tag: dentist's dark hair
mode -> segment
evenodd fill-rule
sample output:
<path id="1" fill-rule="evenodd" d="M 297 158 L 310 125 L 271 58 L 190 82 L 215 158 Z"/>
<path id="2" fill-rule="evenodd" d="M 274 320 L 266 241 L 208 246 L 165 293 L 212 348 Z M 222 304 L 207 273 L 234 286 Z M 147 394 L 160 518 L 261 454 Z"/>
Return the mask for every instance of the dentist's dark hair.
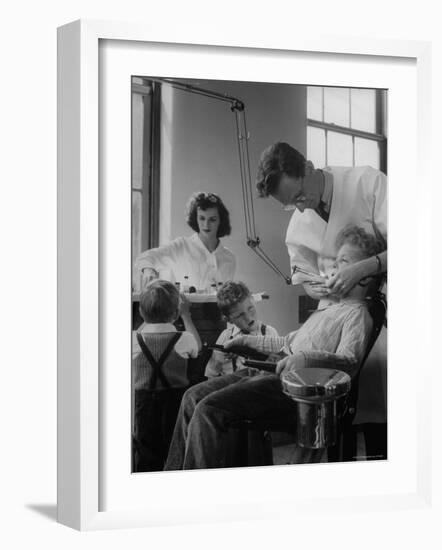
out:
<path id="1" fill-rule="evenodd" d="M 306 159 L 302 154 L 287 143 L 283 142 L 277 142 L 264 150 L 261 155 L 255 182 L 259 197 L 267 197 L 275 191 L 283 174 L 297 178 L 305 177 L 305 171 Z"/>

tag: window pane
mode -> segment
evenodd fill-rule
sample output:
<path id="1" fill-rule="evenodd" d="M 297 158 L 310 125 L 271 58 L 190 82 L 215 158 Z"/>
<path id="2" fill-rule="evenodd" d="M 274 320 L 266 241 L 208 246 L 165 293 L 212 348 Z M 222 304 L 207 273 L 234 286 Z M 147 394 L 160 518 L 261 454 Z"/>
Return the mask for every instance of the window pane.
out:
<path id="1" fill-rule="evenodd" d="M 375 90 L 351 89 L 351 127 L 356 129 L 374 133 L 376 130 L 376 99 Z"/>
<path id="2" fill-rule="evenodd" d="M 359 138 L 355 138 L 355 166 L 361 166 L 368 165 L 379 170 L 380 164 L 379 143 L 375 141 Z"/>
<path id="3" fill-rule="evenodd" d="M 307 89 L 307 117 L 314 120 L 323 121 L 323 115 L 322 92 L 323 88 L 319 87 L 309 86 Z"/>
<path id="4" fill-rule="evenodd" d="M 332 88 L 324 87 L 324 122 L 336 124 L 342 126 L 349 127 L 350 121 L 350 113 L 349 92 L 349 88 Z"/>
<path id="5" fill-rule="evenodd" d="M 133 261 L 141 252 L 141 238 L 142 216 L 142 196 L 141 192 L 137 191 L 132 191 L 132 257 Z"/>
<path id="6" fill-rule="evenodd" d="M 134 92 L 132 95 L 132 188 L 142 189 L 142 183 L 143 159 L 142 153 L 143 149 L 144 108 L 143 110 L 143 95 Z"/>
<path id="7" fill-rule="evenodd" d="M 327 165 L 344 166 L 353 166 L 353 152 L 352 137 L 348 135 L 334 132 L 327 132 Z"/>
<path id="8" fill-rule="evenodd" d="M 315 167 L 321 167 L 325 166 L 326 162 L 325 153 L 325 130 L 320 129 L 309 126 L 307 128 L 307 158 L 313 163 Z"/>

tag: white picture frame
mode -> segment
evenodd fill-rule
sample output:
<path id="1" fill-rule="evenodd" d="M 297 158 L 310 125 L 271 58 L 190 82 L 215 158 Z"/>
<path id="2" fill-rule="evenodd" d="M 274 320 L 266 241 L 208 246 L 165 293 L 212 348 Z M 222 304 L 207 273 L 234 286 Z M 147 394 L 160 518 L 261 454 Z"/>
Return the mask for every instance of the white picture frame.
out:
<path id="1" fill-rule="evenodd" d="M 409 59 L 416 64 L 417 100 L 415 107 L 418 116 L 417 133 L 412 145 L 423 185 L 422 193 L 430 204 L 431 190 L 427 154 L 430 145 L 429 126 L 431 110 L 427 87 L 431 71 L 431 44 L 423 42 L 376 40 L 348 37 L 308 38 L 299 34 L 294 37 L 284 37 L 270 44 L 263 38 L 212 43 L 204 38 L 186 36 L 185 30 L 179 35 L 168 36 L 136 24 L 94 21 L 78 21 L 60 28 L 58 38 L 58 181 L 59 188 L 58 249 L 58 521 L 81 530 L 173 524 L 183 522 L 230 520 L 234 516 L 206 506 L 193 494 L 185 510 L 179 498 L 173 506 L 164 498 L 155 506 L 126 507 L 127 502 L 103 512 L 100 491 L 103 475 L 100 464 L 100 413 L 100 303 L 103 297 L 100 280 L 100 214 L 101 210 L 99 162 L 99 115 L 101 107 L 99 99 L 99 50 L 101 41 L 123 41 L 127 44 L 166 44 L 177 49 L 198 46 L 228 48 L 230 53 L 262 50 L 282 55 L 292 52 L 307 52 L 317 55 L 346 56 L 376 56 L 380 59 Z M 366 511 L 427 506 L 431 499 L 430 432 L 426 421 L 431 405 L 428 394 L 416 391 L 417 403 L 414 421 L 416 454 L 411 465 L 414 472 L 412 489 L 352 496 L 350 492 L 332 503 L 343 512 L 355 508 Z M 262 518 L 266 498 L 284 503 L 283 507 L 273 507 L 272 517 L 281 517 L 286 513 L 312 513 L 330 506 L 330 495 L 315 487 L 312 498 L 296 498 L 280 489 L 270 495 L 242 501 L 243 511 L 236 518 L 253 519 Z M 431 317 L 421 289 L 416 285 L 415 304 L 409 307 L 413 313 L 419 304 L 422 321 L 418 329 L 421 337 L 415 353 L 429 345 L 431 331 Z M 200 483 L 217 475 L 225 482 L 226 472 L 187 472 L 168 479 L 188 495 L 189 483 Z M 423 287 L 431 285 L 429 247 L 421 247 L 416 274 Z M 415 208 L 421 242 L 431 242 L 430 219 L 422 200 Z M 240 475 L 252 484 L 257 471 L 229 471 L 230 481 L 237 484 Z M 283 477 L 276 468 L 263 487 L 270 487 Z M 149 478 L 153 493 L 157 495 L 164 480 Z M 428 361 L 419 374 L 429 385 L 430 365 Z M 352 465 L 340 464 L 333 470 L 338 474 Z M 388 252 L 394 263 L 397 254 L 393 249 Z M 391 300 L 395 304 L 395 296 L 392 288 Z"/>

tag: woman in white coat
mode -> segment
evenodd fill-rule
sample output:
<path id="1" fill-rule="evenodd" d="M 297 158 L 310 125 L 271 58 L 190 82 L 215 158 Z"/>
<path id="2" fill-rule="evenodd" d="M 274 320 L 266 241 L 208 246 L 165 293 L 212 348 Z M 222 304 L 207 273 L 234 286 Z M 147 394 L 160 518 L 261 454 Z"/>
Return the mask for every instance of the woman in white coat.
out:
<path id="1" fill-rule="evenodd" d="M 190 286 L 200 289 L 205 289 L 234 278 L 236 264 L 234 255 L 221 244 L 221 238 L 230 234 L 231 230 L 229 213 L 219 196 L 213 193 L 198 192 L 191 196 L 187 206 L 186 222 L 194 232 L 191 236 L 179 237 L 162 246 L 145 251 L 136 258 L 134 269 L 134 280 L 135 290 L 140 290 L 150 279 L 159 277 Z"/>

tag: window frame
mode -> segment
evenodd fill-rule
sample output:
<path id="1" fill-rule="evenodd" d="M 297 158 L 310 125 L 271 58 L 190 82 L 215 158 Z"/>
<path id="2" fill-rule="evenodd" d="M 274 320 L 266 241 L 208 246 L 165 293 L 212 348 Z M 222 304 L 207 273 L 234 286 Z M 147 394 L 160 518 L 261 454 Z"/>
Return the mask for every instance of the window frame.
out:
<path id="1" fill-rule="evenodd" d="M 131 93 L 139 94 L 143 96 L 144 107 L 143 112 L 143 143 L 149 143 L 149 151 L 142 150 L 142 183 L 140 188 L 133 188 L 133 180 L 131 176 L 131 193 L 140 193 L 142 197 L 141 206 L 141 251 L 159 246 L 159 222 L 160 200 L 160 181 L 161 131 L 161 84 L 145 78 L 137 77 L 142 79 L 143 84 L 131 82 Z M 150 109 L 146 107 L 145 97 L 150 97 Z M 147 216 L 148 223 L 143 223 Z"/>
<path id="2" fill-rule="evenodd" d="M 307 118 L 307 129 L 310 127 L 321 129 L 325 131 L 325 165 L 328 166 L 327 137 L 328 132 L 333 132 L 352 136 L 352 146 L 353 166 L 355 157 L 355 148 L 354 143 L 355 137 L 378 142 L 379 146 L 379 169 L 387 175 L 387 145 L 386 124 L 387 90 L 381 89 L 375 89 L 375 132 L 369 132 L 335 124 L 326 122 L 311 118 Z M 307 95 L 310 87 L 320 88 L 322 92 L 322 118 L 324 118 L 324 90 L 325 86 L 307 86 Z M 346 87 L 340 87 L 349 90 L 349 109 L 351 104 L 351 90 L 358 88 Z M 351 123 L 351 115 L 350 117 L 350 125 Z"/>

